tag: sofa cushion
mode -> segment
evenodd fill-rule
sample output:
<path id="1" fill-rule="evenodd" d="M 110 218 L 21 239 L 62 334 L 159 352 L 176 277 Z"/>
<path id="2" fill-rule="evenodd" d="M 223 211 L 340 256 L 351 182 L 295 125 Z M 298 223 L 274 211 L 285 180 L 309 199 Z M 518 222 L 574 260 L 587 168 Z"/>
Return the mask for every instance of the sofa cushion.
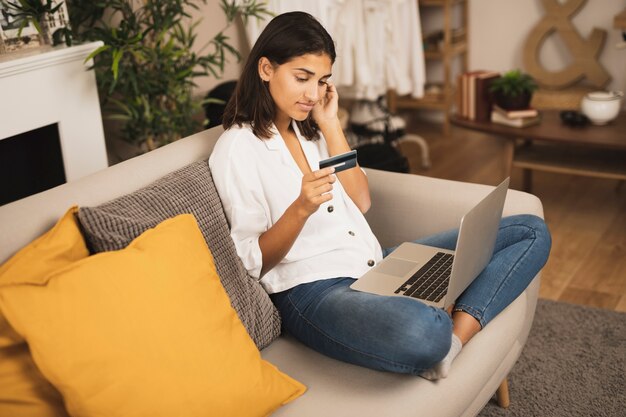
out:
<path id="1" fill-rule="evenodd" d="M 63 395 L 69 414 L 73 416 L 170 416 L 183 414 L 187 416 L 264 416 L 303 393 L 305 387 L 264 361 L 231 305 L 217 274 L 211 254 L 192 215 L 184 214 L 165 221 L 142 234 L 123 250 L 98 254 L 73 263 L 41 278 L 20 280 L 0 285 L 0 305 L 10 323 L 28 342 L 35 362 L 43 374 Z"/>
<path id="2" fill-rule="evenodd" d="M 186 166 L 163 177 L 148 186 L 96 207 L 81 207 L 78 214 L 83 231 L 92 251 L 98 252 L 122 249 L 143 232 L 166 219 L 182 213 L 189 213 L 195 216 L 206 242 L 214 256 L 218 273 L 234 307 L 248 332 L 260 349 L 266 346 L 280 334 L 280 317 L 269 297 L 259 283 L 248 274 L 236 253 L 230 234 L 226 218 L 208 166 L 207 161 L 199 161 Z"/>

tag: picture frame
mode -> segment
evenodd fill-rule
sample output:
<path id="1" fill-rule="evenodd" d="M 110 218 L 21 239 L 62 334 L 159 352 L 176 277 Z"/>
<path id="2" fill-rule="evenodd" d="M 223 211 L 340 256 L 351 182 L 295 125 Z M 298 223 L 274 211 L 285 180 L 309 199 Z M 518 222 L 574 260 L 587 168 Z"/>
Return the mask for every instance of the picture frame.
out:
<path id="1" fill-rule="evenodd" d="M 6 12 L 5 7 L 0 1 L 0 53 L 7 53 L 22 49 L 36 47 L 40 46 L 40 42 L 39 35 L 36 28 L 31 24 L 29 24 L 23 28 L 20 35 L 20 20 L 13 20 Z"/>
<path id="2" fill-rule="evenodd" d="M 31 24 L 29 24 L 23 28 L 20 36 L 18 36 L 20 25 L 20 20 L 15 19 L 10 17 L 7 12 L 5 7 L 0 1 L 0 26 L 5 40 L 20 37 L 33 35 L 37 35 L 37 31 L 35 27 Z"/>
<path id="3" fill-rule="evenodd" d="M 55 14 L 47 16 L 46 22 L 41 26 L 47 29 L 45 36 L 41 35 L 31 22 L 20 31 L 21 21 L 11 17 L 7 12 L 7 6 L 0 1 L 0 53 L 7 53 L 22 49 L 44 46 L 51 42 L 51 36 L 55 31 L 68 25 L 69 19 L 66 2 L 62 0 L 53 0 L 52 5 L 62 4 Z"/>

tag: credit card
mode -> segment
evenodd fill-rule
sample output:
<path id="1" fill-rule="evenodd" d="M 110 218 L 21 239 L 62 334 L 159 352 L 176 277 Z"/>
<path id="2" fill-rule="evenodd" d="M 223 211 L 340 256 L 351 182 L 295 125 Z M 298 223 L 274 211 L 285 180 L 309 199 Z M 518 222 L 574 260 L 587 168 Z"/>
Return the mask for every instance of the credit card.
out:
<path id="1" fill-rule="evenodd" d="M 335 167 L 335 173 L 336 173 L 355 167 L 357 163 L 357 150 L 353 150 L 348 152 L 328 158 L 319 162 L 319 168 L 321 169 L 332 166 Z"/>

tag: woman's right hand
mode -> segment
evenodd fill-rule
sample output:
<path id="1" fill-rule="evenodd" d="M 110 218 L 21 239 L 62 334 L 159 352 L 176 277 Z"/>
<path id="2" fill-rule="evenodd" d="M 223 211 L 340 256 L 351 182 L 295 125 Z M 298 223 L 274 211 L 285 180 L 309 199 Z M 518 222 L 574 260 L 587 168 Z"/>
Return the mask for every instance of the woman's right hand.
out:
<path id="1" fill-rule="evenodd" d="M 332 199 L 332 193 L 330 192 L 333 188 L 333 184 L 336 180 L 336 176 L 333 174 L 335 170 L 334 167 L 328 167 L 305 174 L 302 179 L 301 193 L 295 203 L 298 207 L 301 213 L 307 217 L 317 211 L 320 205 Z"/>
<path id="2" fill-rule="evenodd" d="M 303 175 L 300 195 L 287 209 L 277 222 L 259 237 L 259 245 L 262 255 L 261 277 L 279 263 L 288 253 L 301 231 L 310 215 L 317 211 L 321 204 L 332 199 L 331 190 L 336 179 L 333 166 L 318 170 Z"/>

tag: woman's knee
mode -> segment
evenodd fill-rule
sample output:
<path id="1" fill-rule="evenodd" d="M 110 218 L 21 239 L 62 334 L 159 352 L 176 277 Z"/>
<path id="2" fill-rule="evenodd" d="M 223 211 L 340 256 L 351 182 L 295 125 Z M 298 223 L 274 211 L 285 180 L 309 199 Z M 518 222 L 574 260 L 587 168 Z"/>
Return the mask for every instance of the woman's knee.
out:
<path id="1" fill-rule="evenodd" d="M 551 245 L 551 235 L 547 225 L 543 219 L 535 215 L 527 214 L 519 215 L 522 224 L 523 224 L 531 230 L 533 234 L 533 237 L 538 244 L 545 250 L 549 252 Z"/>
<path id="2" fill-rule="evenodd" d="M 536 239 L 549 248 L 551 245 L 551 235 L 547 225 L 541 217 L 530 214 L 519 214 L 503 218 L 502 227 L 513 226 L 524 226 L 527 230 L 525 238 Z"/>
<path id="3" fill-rule="evenodd" d="M 425 320 L 415 320 L 411 323 L 407 323 L 405 341 L 398 346 L 401 361 L 418 372 L 425 370 L 430 368 L 442 360 L 448 352 L 451 344 L 452 322 L 448 315 L 442 310 L 429 307 L 430 311 L 430 317 Z"/>

